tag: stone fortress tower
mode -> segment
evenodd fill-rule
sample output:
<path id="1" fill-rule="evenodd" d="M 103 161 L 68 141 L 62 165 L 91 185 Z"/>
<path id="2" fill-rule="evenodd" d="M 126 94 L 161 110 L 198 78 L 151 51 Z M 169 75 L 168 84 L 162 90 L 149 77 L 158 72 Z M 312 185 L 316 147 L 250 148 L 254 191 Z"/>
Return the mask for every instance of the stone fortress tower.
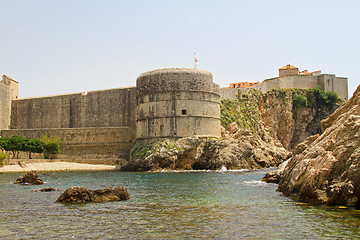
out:
<path id="1" fill-rule="evenodd" d="M 201 137 L 221 137 L 220 116 L 220 103 L 219 86 L 213 82 L 213 78 L 211 73 L 204 70 L 185 68 L 172 68 L 151 71 L 141 74 L 137 79 L 136 120 L 136 139 L 165 138 L 171 138 L 190 137 L 194 136 Z"/>
<path id="2" fill-rule="evenodd" d="M 5 75 L 3 75 L 1 80 L 0 83 L 0 115 L 1 113 L 0 122 L 0 130 L 4 129 L 8 129 L 10 126 L 11 110 L 11 106 L 12 100 L 14 100 L 18 98 L 18 82 L 9 77 Z"/>

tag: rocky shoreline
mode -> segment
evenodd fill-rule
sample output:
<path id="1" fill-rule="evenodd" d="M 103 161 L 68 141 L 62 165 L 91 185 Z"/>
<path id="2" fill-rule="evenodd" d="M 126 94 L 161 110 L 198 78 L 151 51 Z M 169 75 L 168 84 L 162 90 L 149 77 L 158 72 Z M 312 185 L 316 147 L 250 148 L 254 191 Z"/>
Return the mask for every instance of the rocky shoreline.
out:
<path id="1" fill-rule="evenodd" d="M 236 123 L 232 123 L 228 132 L 223 129 L 223 138 L 199 138 L 193 137 L 174 139 L 163 139 L 153 140 L 149 142 L 140 142 L 135 145 L 131 154 L 131 158 L 129 162 L 120 168 L 123 171 L 150 171 L 173 170 L 198 170 L 202 169 L 209 170 L 218 170 L 225 166 L 227 170 L 238 169 L 258 169 L 262 168 L 275 167 L 290 157 L 290 152 L 283 148 L 281 144 L 269 134 L 265 128 L 260 128 L 255 131 L 240 128 Z"/>
<path id="2" fill-rule="evenodd" d="M 297 146 L 292 157 L 284 169 L 267 175 L 264 179 L 265 181 L 271 179 L 271 174 L 276 175 L 279 179 L 279 189 L 285 196 L 289 196 L 297 200 L 312 203 L 319 204 L 342 205 L 360 208 L 360 188 L 359 190 L 360 181 L 360 85 L 351 99 L 334 112 L 328 119 L 322 121 L 323 134 L 318 134 L 310 137 Z"/>

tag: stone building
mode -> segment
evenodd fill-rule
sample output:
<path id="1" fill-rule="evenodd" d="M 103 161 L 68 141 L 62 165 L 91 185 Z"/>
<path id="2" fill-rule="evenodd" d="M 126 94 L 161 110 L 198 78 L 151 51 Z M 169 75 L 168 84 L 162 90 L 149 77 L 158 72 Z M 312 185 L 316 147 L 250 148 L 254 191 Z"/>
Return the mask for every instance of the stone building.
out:
<path id="1" fill-rule="evenodd" d="M 289 64 L 279 69 L 279 77 L 286 76 L 294 75 L 299 74 L 299 69 L 296 67 L 293 66 Z"/>
<path id="2" fill-rule="evenodd" d="M 230 88 L 247 88 L 260 83 L 261 82 L 240 82 L 236 83 L 230 83 Z"/>
<path id="3" fill-rule="evenodd" d="M 275 89 L 300 88 L 301 89 L 313 88 L 319 86 L 326 91 L 331 91 L 336 93 L 342 98 L 346 100 L 348 99 L 348 79 L 344 77 L 337 77 L 332 74 L 321 74 L 321 71 L 316 71 L 310 73 L 306 70 L 299 72 L 299 69 L 289 64 L 279 69 L 279 77 L 272 78 L 266 79 L 259 84 L 255 84 L 252 86 L 245 88 L 237 88 L 235 89 L 230 87 L 226 88 L 221 88 L 220 91 L 222 98 L 235 99 L 242 94 L 246 93 L 252 89 L 257 89 L 266 92 Z"/>
<path id="4" fill-rule="evenodd" d="M 138 77 L 136 87 L 123 88 L 41 97 L 17 99 L 17 83 L 9 78 L 4 78 L 0 85 L 1 101 L 1 136 L 9 137 L 13 135 L 17 135 L 29 138 L 39 138 L 45 135 L 59 137 L 61 141 L 61 158 L 81 161 L 105 163 L 117 159 L 127 159 L 133 143 L 137 139 L 146 139 L 160 137 L 185 137 L 189 136 L 210 137 L 220 137 L 220 103 L 219 86 L 213 83 L 212 74 L 205 70 L 177 68 L 157 70 L 145 73 Z"/>

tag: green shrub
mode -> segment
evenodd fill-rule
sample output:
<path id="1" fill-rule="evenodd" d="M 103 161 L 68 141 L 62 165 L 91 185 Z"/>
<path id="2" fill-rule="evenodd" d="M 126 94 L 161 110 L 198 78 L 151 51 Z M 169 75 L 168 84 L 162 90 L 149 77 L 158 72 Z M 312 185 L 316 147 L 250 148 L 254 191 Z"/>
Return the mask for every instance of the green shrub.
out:
<path id="1" fill-rule="evenodd" d="M 50 138 L 47 136 L 42 136 L 40 140 L 43 142 L 44 146 L 44 158 L 49 159 L 49 158 L 51 159 L 56 157 L 57 156 L 55 155 L 60 153 L 60 138 L 56 137 L 52 137 Z"/>
<path id="2" fill-rule="evenodd" d="M 314 93 L 315 97 L 316 104 L 320 107 L 325 107 L 329 109 L 330 109 L 336 105 L 336 104 L 340 99 L 336 92 L 326 92 L 319 86 L 318 86 L 312 89 Z"/>
<path id="3" fill-rule="evenodd" d="M 333 106 L 339 101 L 339 97 L 337 93 L 333 92 L 326 92 L 327 100 L 327 105 Z"/>
<path id="4" fill-rule="evenodd" d="M 6 158 L 7 156 L 8 158 L 8 154 L 4 151 L 0 149 L 0 166 L 4 166 L 4 161 Z"/>
<path id="5" fill-rule="evenodd" d="M 307 99 L 304 95 L 298 94 L 294 94 L 292 98 L 293 102 L 293 107 L 297 108 L 295 109 L 302 107 L 306 107 L 307 105 Z"/>

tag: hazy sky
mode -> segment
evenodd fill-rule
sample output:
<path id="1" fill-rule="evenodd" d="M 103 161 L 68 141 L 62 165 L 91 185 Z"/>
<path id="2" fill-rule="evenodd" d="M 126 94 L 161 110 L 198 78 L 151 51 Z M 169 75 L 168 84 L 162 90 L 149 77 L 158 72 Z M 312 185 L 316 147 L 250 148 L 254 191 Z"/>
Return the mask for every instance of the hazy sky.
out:
<path id="1" fill-rule="evenodd" d="M 0 74 L 9 75 L 20 83 L 20 97 L 27 97 L 134 86 L 137 78 L 141 73 L 156 69 L 174 67 L 194 67 L 194 51 L 200 62 L 200 68 L 212 71 L 215 80 L 221 87 L 228 86 L 230 82 L 249 81 L 261 81 L 278 75 L 278 68 L 290 64 L 309 71 L 320 70 L 324 73 L 330 73 L 349 78 L 349 98 L 360 83 L 360 0 L 253 0 L 222 1 L 202 0 L 80 0 L 0 0 Z"/>

